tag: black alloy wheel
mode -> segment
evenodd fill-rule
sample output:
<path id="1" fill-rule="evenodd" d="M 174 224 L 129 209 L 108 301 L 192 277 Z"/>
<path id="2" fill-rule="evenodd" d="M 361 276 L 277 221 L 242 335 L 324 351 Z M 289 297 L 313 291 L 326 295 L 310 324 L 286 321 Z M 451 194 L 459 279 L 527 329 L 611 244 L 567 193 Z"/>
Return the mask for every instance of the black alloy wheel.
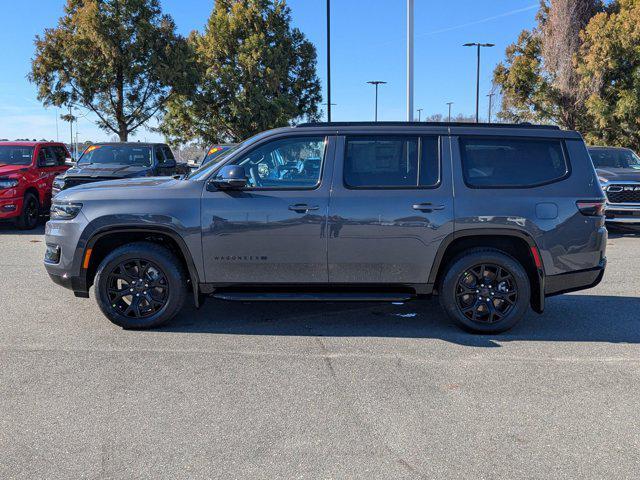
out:
<path id="1" fill-rule="evenodd" d="M 30 230 L 35 228 L 38 224 L 40 212 L 40 206 L 37 197 L 32 193 L 27 193 L 24 198 L 22 211 L 17 220 L 17 227 L 24 230 Z"/>
<path id="2" fill-rule="evenodd" d="M 522 319 L 528 310 L 531 299 L 531 285 L 529 276 L 522 263 L 512 256 L 498 249 L 477 247 L 462 253 L 448 263 L 438 287 L 440 304 L 451 319 L 462 328 L 475 333 L 499 333 L 511 328 Z"/>
<path id="3" fill-rule="evenodd" d="M 117 314 L 136 319 L 142 319 L 153 315 L 161 310 L 166 306 L 169 295 L 169 284 L 165 273 L 155 263 L 142 259 L 131 259 L 119 263 L 110 273 L 107 278 L 107 293 L 110 306 Z"/>
<path id="4" fill-rule="evenodd" d="M 472 267 L 459 276 L 456 289 L 456 301 L 460 313 L 472 321 L 486 323 L 497 323 L 510 313 L 516 304 L 518 297 L 518 289 L 512 273 L 502 266 L 491 264 L 480 264 Z"/>

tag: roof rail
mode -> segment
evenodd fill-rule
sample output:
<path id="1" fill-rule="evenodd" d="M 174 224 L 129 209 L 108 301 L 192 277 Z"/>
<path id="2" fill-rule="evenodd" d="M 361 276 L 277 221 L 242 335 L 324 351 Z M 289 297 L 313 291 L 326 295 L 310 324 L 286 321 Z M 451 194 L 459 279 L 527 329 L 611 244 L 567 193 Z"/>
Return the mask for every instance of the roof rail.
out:
<path id="1" fill-rule="evenodd" d="M 436 127 L 463 127 L 474 128 L 478 127 L 485 128 L 510 128 L 541 129 L 560 130 L 560 127 L 553 125 L 540 125 L 528 123 L 508 124 L 510 123 L 482 123 L 460 122 L 424 122 L 392 121 L 382 121 L 378 122 L 313 122 L 298 124 L 295 128 L 322 127 L 338 127 L 385 126 L 412 126 L 417 127 L 421 126 Z"/>

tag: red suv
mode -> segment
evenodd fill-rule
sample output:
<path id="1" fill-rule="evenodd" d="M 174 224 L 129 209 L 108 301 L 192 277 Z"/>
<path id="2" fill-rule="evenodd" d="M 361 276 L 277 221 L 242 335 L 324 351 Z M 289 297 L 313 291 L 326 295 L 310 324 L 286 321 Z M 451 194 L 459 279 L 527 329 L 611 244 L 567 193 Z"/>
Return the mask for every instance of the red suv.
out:
<path id="1" fill-rule="evenodd" d="M 20 229 L 31 229 L 37 226 L 40 213 L 49 208 L 51 200 L 52 183 L 55 177 L 64 172 L 71 166 L 66 163 L 70 158 L 69 152 L 63 143 L 51 142 L 20 142 L 0 142 L 0 220 L 9 219 L 14 219 Z"/>

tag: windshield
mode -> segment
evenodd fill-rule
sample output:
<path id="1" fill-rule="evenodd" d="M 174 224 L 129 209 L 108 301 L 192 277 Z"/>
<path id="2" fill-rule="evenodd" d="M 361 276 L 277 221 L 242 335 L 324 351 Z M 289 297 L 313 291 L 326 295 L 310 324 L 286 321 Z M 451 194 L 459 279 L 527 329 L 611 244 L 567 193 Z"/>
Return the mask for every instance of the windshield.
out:
<path id="1" fill-rule="evenodd" d="M 123 145 L 92 145 L 85 150 L 78 162 L 78 165 L 99 164 L 112 164 L 142 166 L 152 166 L 151 147 L 147 146 Z"/>
<path id="2" fill-rule="evenodd" d="M 632 150 L 626 149 L 590 149 L 589 152 L 592 159 L 593 163 L 596 168 L 610 168 L 633 169 L 640 170 L 640 158 Z"/>
<path id="3" fill-rule="evenodd" d="M 202 164 L 207 163 L 219 157 L 230 149 L 234 147 L 233 145 L 213 145 L 208 151 L 205 157 L 202 162 Z"/>
<path id="4" fill-rule="evenodd" d="M 243 144 L 242 143 L 227 148 L 211 158 L 210 159 L 208 154 L 199 167 L 188 174 L 185 178 L 192 178 L 204 171 L 214 167 L 225 160 L 230 154 L 238 149 Z"/>
<path id="5" fill-rule="evenodd" d="M 0 165 L 30 165 L 32 161 L 34 149 L 33 147 L 0 145 Z"/>

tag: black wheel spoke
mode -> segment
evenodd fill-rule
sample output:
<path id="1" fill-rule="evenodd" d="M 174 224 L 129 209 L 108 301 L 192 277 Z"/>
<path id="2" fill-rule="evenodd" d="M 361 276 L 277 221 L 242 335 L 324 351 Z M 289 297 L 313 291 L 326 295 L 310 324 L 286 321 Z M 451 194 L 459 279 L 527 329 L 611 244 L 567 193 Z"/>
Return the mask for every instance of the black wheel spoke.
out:
<path id="1" fill-rule="evenodd" d="M 169 287 L 164 272 L 155 264 L 143 259 L 133 259 L 122 262 L 113 268 L 107 279 L 107 294 L 111 308 L 117 313 L 126 317 L 135 318 L 143 318 L 153 315 L 165 307 L 169 297 Z"/>
<path id="2" fill-rule="evenodd" d="M 481 263 L 467 269 L 460 276 L 456 285 L 455 298 L 460 313 L 473 322 L 488 323 L 495 323 L 500 321 L 510 314 L 517 302 L 518 294 L 513 275 L 501 265 Z"/>

